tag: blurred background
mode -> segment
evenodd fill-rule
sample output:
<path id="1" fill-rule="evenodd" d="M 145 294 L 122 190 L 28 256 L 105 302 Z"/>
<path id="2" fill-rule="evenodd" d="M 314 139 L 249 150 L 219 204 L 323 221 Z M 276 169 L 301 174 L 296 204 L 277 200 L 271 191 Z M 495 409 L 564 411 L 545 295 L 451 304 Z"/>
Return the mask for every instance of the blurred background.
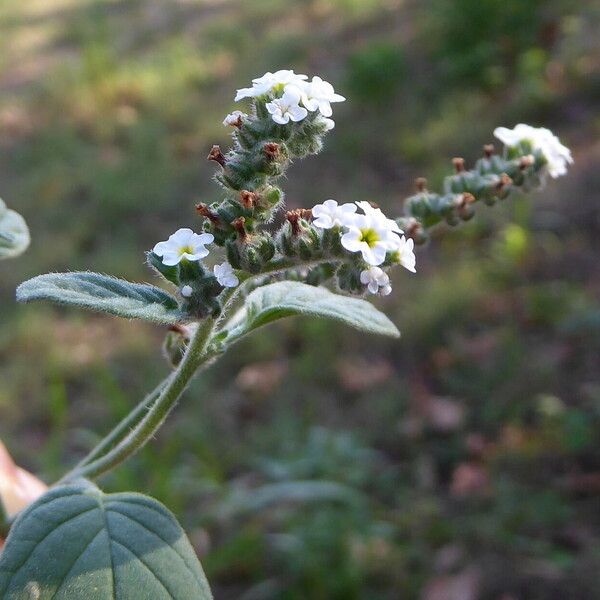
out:
<path id="1" fill-rule="evenodd" d="M 290 206 L 310 206 L 332 196 L 340 201 L 371 200 L 397 215 L 417 176 L 426 175 L 435 190 L 457 155 L 474 162 L 495 126 L 522 122 L 550 127 L 574 152 L 575 164 L 567 175 L 531 198 L 514 198 L 493 209 L 479 206 L 477 219 L 457 229 L 441 229 L 418 255 L 418 274 L 396 271 L 393 296 L 376 302 L 404 332 L 401 341 L 375 338 L 330 323 L 290 320 L 254 335 L 197 380 L 153 444 L 102 482 L 107 491 L 136 490 L 155 495 L 179 516 L 203 563 L 217 600 L 323 599 L 412 600 L 583 600 L 600 598 L 600 168 L 600 2 L 594 0 L 176 0 L 2 0 L 0 7 L 0 195 L 29 220 L 34 242 L 24 258 L 0 263 L 0 435 L 20 464 L 53 482 L 167 373 L 159 348 L 165 332 L 156 327 L 39 305 L 15 306 L 13 289 L 22 281 L 41 272 L 90 269 L 140 281 L 150 279 L 142 253 L 180 226 L 199 227 L 193 203 L 217 199 L 207 152 L 213 143 L 228 145 L 222 117 L 233 108 L 233 91 L 268 70 L 291 68 L 328 79 L 349 101 L 336 108 L 336 125 L 321 156 L 294 165 L 285 184 Z"/>

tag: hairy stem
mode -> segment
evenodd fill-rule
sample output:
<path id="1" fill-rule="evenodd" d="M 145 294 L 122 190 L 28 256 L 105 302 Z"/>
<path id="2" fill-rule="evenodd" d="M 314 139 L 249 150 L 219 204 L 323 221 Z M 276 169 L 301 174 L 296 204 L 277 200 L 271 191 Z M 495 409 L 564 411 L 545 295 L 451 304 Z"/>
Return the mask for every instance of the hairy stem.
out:
<path id="1" fill-rule="evenodd" d="M 166 380 L 158 398 L 150 407 L 148 411 L 131 432 L 106 454 L 82 466 L 78 466 L 65 476 L 62 481 L 82 477 L 95 478 L 109 471 L 126 460 L 140 449 L 151 439 L 173 409 L 181 395 L 199 368 L 211 356 L 206 352 L 214 327 L 214 320 L 206 319 L 200 325 L 189 345 L 185 355 L 179 366 Z M 107 447 L 111 445 L 104 440 L 101 445 Z"/>
<path id="2" fill-rule="evenodd" d="M 168 380 L 164 379 L 131 411 L 125 417 L 76 465 L 75 469 L 78 469 L 90 463 L 100 457 L 125 438 L 128 431 L 132 430 L 141 420 L 143 416 L 150 408 L 152 404 L 156 401 Z"/>

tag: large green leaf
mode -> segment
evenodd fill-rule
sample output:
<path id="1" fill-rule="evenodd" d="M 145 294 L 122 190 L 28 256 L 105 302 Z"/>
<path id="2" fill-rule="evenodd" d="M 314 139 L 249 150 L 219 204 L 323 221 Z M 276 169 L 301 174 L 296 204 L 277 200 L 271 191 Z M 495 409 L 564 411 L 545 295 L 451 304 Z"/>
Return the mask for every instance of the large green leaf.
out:
<path id="1" fill-rule="evenodd" d="M 302 315 L 333 319 L 367 332 L 396 337 L 400 335 L 399 331 L 386 315 L 379 311 L 369 302 L 365 300 L 336 294 L 323 287 L 316 287 L 298 282 L 282 281 L 260 287 L 251 292 L 246 299 L 244 307 L 233 317 L 231 336 L 236 338 L 252 330 L 287 316 Z"/>
<path id="2" fill-rule="evenodd" d="M 212 596 L 201 566 L 185 534 L 172 514 L 154 499 L 138 494 L 105 494 L 87 481 L 53 489 L 25 510 L 15 523 L 0 558 L 0 597 L 4 600 L 143 600 L 210 600 Z"/>
<path id="3" fill-rule="evenodd" d="M 25 220 L 16 212 L 7 208 L 4 202 L 0 198 L 0 259 L 10 258 L 17 256 L 25 251 L 29 245 L 30 241 L 30 234 Z"/>
<path id="4" fill-rule="evenodd" d="M 48 300 L 61 304 L 107 313 L 126 318 L 140 319 L 163 324 L 172 324 L 184 319 L 184 315 L 179 311 L 177 300 L 161 288 L 147 284 L 138 284 L 100 274 L 88 272 L 75 272 L 71 273 L 55 273 L 38 276 L 21 284 L 17 290 L 17 301 L 30 302 L 36 300 Z"/>

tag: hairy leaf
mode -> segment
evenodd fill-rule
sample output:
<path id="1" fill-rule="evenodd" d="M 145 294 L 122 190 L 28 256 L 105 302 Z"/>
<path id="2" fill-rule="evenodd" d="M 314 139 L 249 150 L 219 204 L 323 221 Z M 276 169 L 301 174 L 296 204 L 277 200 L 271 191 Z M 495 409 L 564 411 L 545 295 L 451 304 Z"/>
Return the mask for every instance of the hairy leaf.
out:
<path id="1" fill-rule="evenodd" d="M 0 198 L 0 260 L 17 256 L 24 252 L 30 244 L 30 234 L 25 220 L 16 212 L 7 208 L 4 202 Z"/>
<path id="2" fill-rule="evenodd" d="M 160 288 L 147 284 L 138 284 L 100 274 L 88 272 L 74 272 L 72 273 L 55 273 L 38 276 L 21 284 L 17 290 L 17 300 L 21 302 L 30 302 L 36 300 L 47 300 L 66 305 L 112 314 L 120 317 L 144 320 L 164 324 L 172 324 L 182 320 L 184 316 L 179 309 L 175 298 Z"/>
<path id="3" fill-rule="evenodd" d="M 69 600 L 76 598 L 91 600 L 134 600 L 144 598 L 156 600 L 210 600 L 212 596 L 201 566 L 185 534 L 172 514 L 154 499 L 138 494 L 127 493 L 106 495 L 90 483 L 83 481 L 76 484 L 54 488 L 24 511 L 14 524 L 0 559 L 0 596 L 5 600 Z"/>
<path id="4" fill-rule="evenodd" d="M 400 335 L 399 331 L 386 315 L 379 311 L 369 302 L 365 300 L 336 294 L 323 287 L 316 287 L 297 282 L 283 281 L 270 284 L 257 288 L 248 295 L 244 306 L 234 317 L 231 335 L 235 338 L 261 326 L 288 316 L 303 315 L 333 319 L 367 332 L 396 337 Z"/>

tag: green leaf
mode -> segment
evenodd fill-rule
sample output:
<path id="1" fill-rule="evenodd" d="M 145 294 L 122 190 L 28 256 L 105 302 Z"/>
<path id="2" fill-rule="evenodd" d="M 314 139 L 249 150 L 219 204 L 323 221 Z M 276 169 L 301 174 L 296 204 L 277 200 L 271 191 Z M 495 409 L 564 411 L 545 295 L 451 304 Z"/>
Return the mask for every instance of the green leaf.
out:
<path id="1" fill-rule="evenodd" d="M 88 600 L 137 600 L 146 598 L 156 600 L 210 600 L 212 596 L 202 568 L 185 534 L 172 514 L 154 499 L 138 494 L 127 493 L 106 495 L 90 483 L 83 481 L 76 484 L 54 488 L 24 511 L 14 524 L 0 559 L 0 597 L 6 600 L 70 600 L 77 598 Z"/>
<path id="2" fill-rule="evenodd" d="M 232 319 L 232 329 L 230 335 L 234 339 L 264 325 L 285 317 L 299 315 L 327 318 L 339 321 L 363 331 L 399 338 L 400 333 L 388 317 L 378 310 L 369 302 L 365 300 L 336 294 L 323 287 L 316 287 L 298 282 L 283 281 L 270 284 L 257 288 L 248 295 L 244 306 Z"/>
<path id="3" fill-rule="evenodd" d="M 24 252 L 30 244 L 30 234 L 25 220 L 16 212 L 7 208 L 5 203 L 0 198 L 0 260 L 17 256 Z"/>
<path id="4" fill-rule="evenodd" d="M 17 290 L 17 300 L 21 302 L 30 302 L 36 300 L 47 300 L 66 305 L 107 313 L 121 317 L 144 320 L 162 324 L 173 324 L 185 319 L 185 315 L 179 310 L 177 300 L 161 288 L 147 284 L 138 284 L 100 274 L 88 272 L 74 272 L 72 273 L 55 273 L 38 276 L 21 284 Z"/>

